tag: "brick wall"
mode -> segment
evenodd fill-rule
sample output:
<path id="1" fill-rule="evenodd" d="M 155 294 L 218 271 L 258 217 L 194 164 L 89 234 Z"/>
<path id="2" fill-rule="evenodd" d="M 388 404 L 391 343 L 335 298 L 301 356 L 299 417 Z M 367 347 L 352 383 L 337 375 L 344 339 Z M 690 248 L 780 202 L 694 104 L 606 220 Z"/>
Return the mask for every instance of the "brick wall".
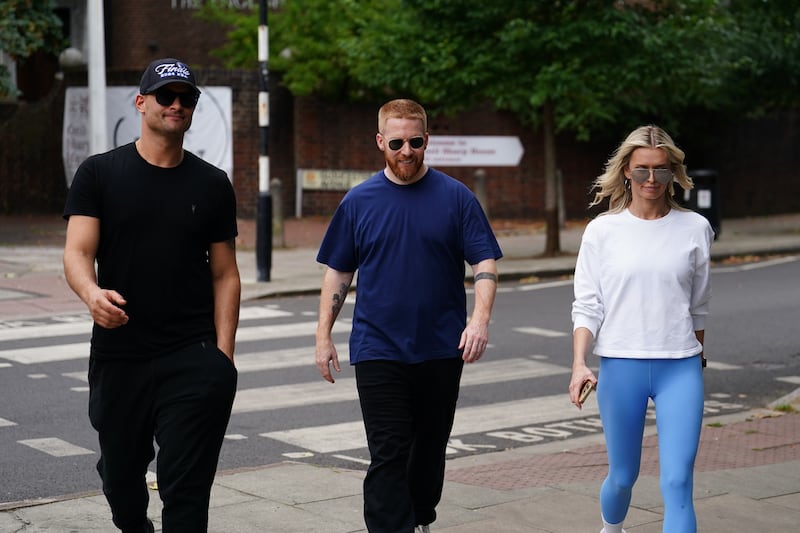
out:
<path id="1" fill-rule="evenodd" d="M 294 119 L 297 133 L 295 141 L 296 167 L 305 168 L 378 171 L 385 166 L 382 153 L 376 148 L 375 137 L 379 104 L 359 104 L 327 103 L 314 98 L 304 97 L 296 99 Z M 489 213 L 504 218 L 542 217 L 544 208 L 543 180 L 542 136 L 524 127 L 511 115 L 482 107 L 455 117 L 433 114 L 429 119 L 429 130 L 432 135 L 510 135 L 519 137 L 526 151 L 518 167 L 484 167 L 487 176 L 487 194 Z M 605 148 L 596 143 L 578 143 L 565 138 L 559 138 L 560 165 L 564 178 L 564 194 L 569 216 L 579 217 L 584 215 L 589 199 L 587 192 L 591 181 L 601 170 L 606 157 Z M 345 192 L 319 191 L 303 191 L 302 214 L 331 214 Z M 437 167 L 458 179 L 474 190 L 476 167 Z M 294 197 L 296 184 L 292 183 L 285 191 Z"/>
<path id="2" fill-rule="evenodd" d="M 134 2 L 106 2 L 107 85 L 137 85 L 142 68 L 156 57 L 175 56 L 192 65 L 201 84 L 233 87 L 233 177 L 240 217 L 255 218 L 259 192 L 257 164 L 260 148 L 257 114 L 258 74 L 255 68 L 244 71 L 225 70 L 208 52 L 225 41 L 225 30 L 197 19 L 193 9 L 173 9 L 173 5 L 191 5 L 191 1 L 145 0 Z M 722 125 L 715 120 L 700 121 L 694 133 L 675 140 L 686 151 L 689 168 L 713 168 L 719 171 L 720 204 L 724 218 L 800 211 L 800 150 L 800 111 L 791 111 L 755 119 L 736 119 Z M 281 180 L 281 200 L 284 216 L 295 216 L 296 168 L 379 171 L 385 164 L 374 142 L 379 102 L 368 104 L 336 103 L 312 97 L 293 98 L 281 85 L 279 77 L 271 73 L 269 148 L 271 178 Z M 60 212 L 67 191 L 61 155 L 64 88 L 70 85 L 86 85 L 86 73 L 69 73 L 40 100 L 28 103 L 5 103 L 0 106 L 0 212 Z M 542 218 L 544 209 L 542 137 L 507 113 L 495 112 L 488 107 L 480 107 L 455 117 L 441 116 L 431 110 L 429 129 L 433 135 L 518 135 L 526 151 L 518 167 L 486 168 L 488 207 L 493 218 Z M 557 163 L 562 173 L 566 215 L 570 218 L 586 217 L 591 182 L 626 131 L 589 142 L 578 142 L 568 135 L 557 137 Z M 304 191 L 302 209 L 304 215 L 331 214 L 345 192 L 341 191 Z M 440 168 L 474 189 L 475 167 Z"/>
<path id="3" fill-rule="evenodd" d="M 197 11 L 193 9 L 173 9 L 171 0 L 141 0 L 137 1 L 105 1 L 106 39 L 110 44 L 107 48 L 107 63 L 117 70 L 141 70 L 153 59 L 165 57 L 176 57 L 195 68 L 219 67 L 221 63 L 218 59 L 210 55 L 209 51 L 219 47 L 225 42 L 225 31 L 218 25 L 201 20 L 195 16 Z"/>

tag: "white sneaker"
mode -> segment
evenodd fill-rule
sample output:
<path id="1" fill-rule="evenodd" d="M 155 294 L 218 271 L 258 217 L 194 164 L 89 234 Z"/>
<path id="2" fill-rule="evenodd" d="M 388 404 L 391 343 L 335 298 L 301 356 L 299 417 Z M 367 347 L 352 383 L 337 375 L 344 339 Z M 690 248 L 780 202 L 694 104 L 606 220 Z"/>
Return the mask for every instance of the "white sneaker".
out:
<path id="1" fill-rule="evenodd" d="M 415 533 L 430 533 L 430 527 L 427 525 L 419 525 L 415 527 Z"/>

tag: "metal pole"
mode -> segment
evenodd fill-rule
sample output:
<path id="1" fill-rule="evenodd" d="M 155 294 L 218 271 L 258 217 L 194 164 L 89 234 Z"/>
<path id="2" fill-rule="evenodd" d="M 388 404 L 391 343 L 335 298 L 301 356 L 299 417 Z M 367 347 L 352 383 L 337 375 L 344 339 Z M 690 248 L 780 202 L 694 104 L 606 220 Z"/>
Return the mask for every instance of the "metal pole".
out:
<path id="1" fill-rule="evenodd" d="M 269 138 L 269 107 L 268 84 L 268 60 L 269 56 L 268 45 L 267 0 L 260 0 L 258 36 L 258 55 L 260 75 L 259 83 L 258 110 L 260 152 L 258 164 L 259 172 L 259 195 L 257 208 L 256 241 L 257 281 L 270 281 L 272 246 L 272 201 L 270 193 L 269 162 L 268 150 Z"/>
<path id="2" fill-rule="evenodd" d="M 106 92 L 105 61 L 104 16 L 103 0 L 88 0 L 87 7 L 88 63 L 89 109 L 90 155 L 104 152 L 108 150 L 108 139 Z"/>

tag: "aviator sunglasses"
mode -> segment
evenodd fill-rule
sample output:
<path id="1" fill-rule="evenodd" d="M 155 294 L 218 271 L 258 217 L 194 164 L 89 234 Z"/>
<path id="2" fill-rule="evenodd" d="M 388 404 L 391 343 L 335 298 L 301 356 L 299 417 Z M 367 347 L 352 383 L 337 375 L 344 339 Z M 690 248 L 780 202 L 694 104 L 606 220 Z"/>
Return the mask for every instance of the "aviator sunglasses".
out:
<path id="1" fill-rule="evenodd" d="M 199 98 L 199 92 L 195 90 L 191 90 L 186 92 L 176 92 L 163 87 L 156 90 L 152 93 L 155 97 L 158 104 L 165 107 L 171 106 L 177 96 L 181 106 L 185 108 L 194 108 L 196 105 Z"/>
<path id="2" fill-rule="evenodd" d="M 417 137 L 413 137 L 407 140 L 411 148 L 418 149 L 422 147 L 424 143 L 424 137 L 419 136 Z M 388 146 L 391 150 L 396 151 L 402 148 L 406 141 L 402 139 L 393 139 L 388 141 Z"/>
<path id="3" fill-rule="evenodd" d="M 631 178 L 639 184 L 641 184 L 648 180 L 652 171 L 655 181 L 665 185 L 671 181 L 673 177 L 671 169 L 661 168 L 650 169 L 646 168 L 636 168 L 631 170 Z"/>

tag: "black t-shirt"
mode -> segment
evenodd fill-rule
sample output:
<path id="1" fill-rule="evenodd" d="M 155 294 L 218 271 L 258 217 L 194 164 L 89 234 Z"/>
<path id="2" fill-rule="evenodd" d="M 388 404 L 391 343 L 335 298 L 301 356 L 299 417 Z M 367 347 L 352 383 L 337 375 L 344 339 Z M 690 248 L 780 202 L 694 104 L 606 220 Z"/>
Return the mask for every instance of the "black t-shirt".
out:
<path id="1" fill-rule="evenodd" d="M 99 357 L 153 357 L 197 341 L 216 338 L 213 317 L 213 295 L 208 253 L 210 243 L 232 239 L 237 235 L 235 198 L 233 188 L 224 171 L 185 151 L 183 161 L 175 168 L 157 167 L 145 162 L 132 143 L 106 153 L 90 157 L 79 166 L 68 194 L 63 216 L 84 215 L 100 219 L 100 240 L 97 256 L 98 283 L 103 288 L 117 290 L 127 301 L 128 324 L 108 330 L 95 324 L 92 339 L 92 354 Z"/>

